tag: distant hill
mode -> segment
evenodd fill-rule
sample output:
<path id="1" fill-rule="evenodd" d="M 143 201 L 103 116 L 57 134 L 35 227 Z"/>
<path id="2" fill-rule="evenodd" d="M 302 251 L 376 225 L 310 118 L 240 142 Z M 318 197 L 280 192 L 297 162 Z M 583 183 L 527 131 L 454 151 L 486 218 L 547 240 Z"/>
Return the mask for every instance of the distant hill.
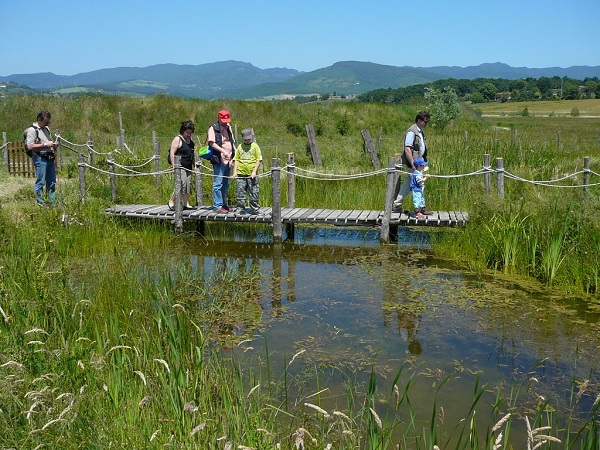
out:
<path id="1" fill-rule="evenodd" d="M 58 75 L 52 73 L 16 74 L 0 77 L 0 82 L 13 82 L 25 89 L 30 88 L 40 91 L 63 94 L 82 92 L 97 92 L 136 96 L 149 96 L 159 94 L 187 97 L 213 99 L 219 98 L 242 99 L 268 98 L 284 95 L 302 95 L 326 93 L 344 95 L 355 95 L 382 88 L 397 88 L 432 82 L 439 79 L 452 78 L 466 79 L 483 78 L 499 78 L 510 79 L 564 76 L 580 80 L 589 77 L 600 77 L 600 66 L 575 66 L 567 68 L 544 68 L 534 69 L 523 67 L 515 68 L 502 63 L 488 63 L 477 66 L 461 67 L 440 66 L 427 68 L 400 67 L 355 61 L 344 61 L 310 72 L 301 72 L 294 69 L 280 68 L 260 69 L 247 62 L 233 61 L 224 61 L 198 65 L 159 64 L 142 68 L 134 67 L 123 67 L 97 70 L 70 76 Z"/>

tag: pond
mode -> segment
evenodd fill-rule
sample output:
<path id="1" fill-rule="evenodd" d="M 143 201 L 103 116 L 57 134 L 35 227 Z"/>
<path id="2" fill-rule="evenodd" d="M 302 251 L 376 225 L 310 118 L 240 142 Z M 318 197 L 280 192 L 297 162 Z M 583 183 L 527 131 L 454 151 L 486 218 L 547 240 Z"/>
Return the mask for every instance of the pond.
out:
<path id="1" fill-rule="evenodd" d="M 249 367 L 269 364 L 274 377 L 291 376 L 302 377 L 302 367 L 316 367 L 330 375 L 317 386 L 304 386 L 306 398 L 322 390 L 318 397 L 322 407 L 331 410 L 346 404 L 348 379 L 365 390 L 372 372 L 376 374 L 381 405 L 385 405 L 396 375 L 402 371 L 398 384 L 401 391 L 410 383 L 411 406 L 416 416 L 430 421 L 435 400 L 445 422 L 453 426 L 466 419 L 478 388 L 486 387 L 476 410 L 484 427 L 492 427 L 486 421 L 500 390 L 504 399 L 499 411 L 526 414 L 542 402 L 586 420 L 599 393 L 600 331 L 600 306 L 582 299 L 565 298 L 540 285 L 496 274 L 475 275 L 433 257 L 428 232 L 402 228 L 397 245 L 380 245 L 377 229 L 298 228 L 293 241 L 274 246 L 260 231 L 252 238 L 235 234 L 216 243 L 199 240 L 187 248 L 194 267 L 205 272 L 205 277 L 225 268 L 244 271 L 259 270 L 260 284 L 252 296 L 261 308 L 253 324 L 243 319 L 223 335 L 223 348 Z M 523 424 L 512 429 L 515 439 L 525 442 Z"/>

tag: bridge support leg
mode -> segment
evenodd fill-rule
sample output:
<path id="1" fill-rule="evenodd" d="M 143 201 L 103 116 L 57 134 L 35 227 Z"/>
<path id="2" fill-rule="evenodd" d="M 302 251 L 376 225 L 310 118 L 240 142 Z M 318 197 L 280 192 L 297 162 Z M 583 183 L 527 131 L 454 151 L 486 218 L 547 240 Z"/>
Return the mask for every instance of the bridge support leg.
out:
<path id="1" fill-rule="evenodd" d="M 389 230 L 389 237 L 388 242 L 395 243 L 398 241 L 398 225 L 390 225 Z"/>
<path id="2" fill-rule="evenodd" d="M 293 241 L 295 237 L 295 228 L 294 224 L 288 223 L 286 225 L 285 223 L 286 236 L 286 240 L 289 241 Z"/>
<path id="3" fill-rule="evenodd" d="M 204 236 L 205 234 L 205 221 L 201 220 L 198 220 L 196 223 L 196 231 L 200 236 Z"/>

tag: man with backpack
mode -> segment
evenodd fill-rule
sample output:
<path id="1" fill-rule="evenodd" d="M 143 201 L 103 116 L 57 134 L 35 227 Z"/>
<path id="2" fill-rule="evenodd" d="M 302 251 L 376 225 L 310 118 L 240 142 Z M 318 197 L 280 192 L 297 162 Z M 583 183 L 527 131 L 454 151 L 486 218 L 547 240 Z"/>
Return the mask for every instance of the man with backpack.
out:
<path id="1" fill-rule="evenodd" d="M 56 170 L 55 167 L 55 150 L 60 142 L 52 140 L 50 130 L 48 126 L 51 120 L 51 114 L 47 111 L 41 111 L 37 117 L 37 121 L 24 131 L 24 143 L 26 151 L 32 158 L 36 173 L 36 178 L 34 189 L 36 201 L 39 206 L 44 206 L 48 203 L 53 205 L 55 201 Z"/>
<path id="2" fill-rule="evenodd" d="M 208 131 L 207 142 L 213 153 L 211 160 L 214 175 L 213 182 L 213 208 L 217 214 L 225 214 L 229 212 L 229 208 L 227 205 L 227 194 L 232 161 L 235 154 L 235 142 L 230 124 L 231 120 L 229 111 L 225 110 L 218 111 L 218 121 L 210 127 Z"/>

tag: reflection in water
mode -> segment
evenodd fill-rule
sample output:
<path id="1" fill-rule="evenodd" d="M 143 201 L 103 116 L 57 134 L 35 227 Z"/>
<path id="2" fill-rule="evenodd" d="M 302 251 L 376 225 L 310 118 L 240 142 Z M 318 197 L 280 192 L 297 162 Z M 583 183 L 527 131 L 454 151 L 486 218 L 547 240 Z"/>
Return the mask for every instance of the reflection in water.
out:
<path id="1" fill-rule="evenodd" d="M 261 274 L 260 280 L 248 290 L 248 300 L 262 306 L 260 330 L 248 325 L 228 330 L 239 342 L 251 336 L 254 354 L 260 355 L 267 341 L 270 360 L 288 360 L 302 350 L 302 360 L 323 367 L 346 367 L 356 373 L 356 380 L 366 380 L 371 369 L 384 377 L 395 373 L 406 360 L 435 381 L 444 374 L 455 374 L 456 381 L 452 388 L 441 393 L 439 399 L 454 407 L 445 411 L 448 423 L 459 423 L 468 410 L 476 377 L 488 386 L 499 386 L 527 380 L 527 393 L 568 403 L 573 380 L 579 383 L 588 380 L 588 390 L 577 405 L 584 411 L 589 410 L 599 391 L 600 331 L 598 315 L 589 313 L 575 323 L 559 306 L 559 302 L 544 289 L 524 288 L 509 280 L 474 278 L 422 253 L 429 243 L 426 233 L 406 231 L 398 247 L 379 245 L 377 230 L 298 229 L 294 241 L 277 245 L 259 242 L 244 242 L 239 235 L 215 245 L 200 241 L 192 249 L 194 266 L 208 277 L 227 267 L 245 271 L 251 268 Z M 430 382 L 416 385 L 412 388 L 419 399 L 433 396 Z M 327 389 L 343 393 L 343 383 L 332 382 Z"/>

